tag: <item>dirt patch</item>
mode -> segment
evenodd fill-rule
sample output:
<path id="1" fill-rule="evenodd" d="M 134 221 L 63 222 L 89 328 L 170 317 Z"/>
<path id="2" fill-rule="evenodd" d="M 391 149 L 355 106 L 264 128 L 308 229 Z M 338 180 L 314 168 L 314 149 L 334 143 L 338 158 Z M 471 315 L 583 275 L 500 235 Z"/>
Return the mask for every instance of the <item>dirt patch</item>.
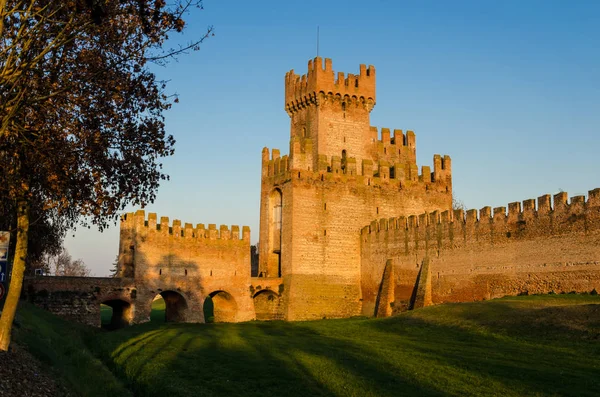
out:
<path id="1" fill-rule="evenodd" d="M 22 348 L 18 346 L 13 342 L 11 346 L 11 351 L 7 352 L 0 351 L 0 396 L 45 397 L 49 396 L 66 397 L 72 397 L 75 395 L 69 392 L 55 381 L 53 377 L 45 367 L 36 359 L 30 354 Z"/>

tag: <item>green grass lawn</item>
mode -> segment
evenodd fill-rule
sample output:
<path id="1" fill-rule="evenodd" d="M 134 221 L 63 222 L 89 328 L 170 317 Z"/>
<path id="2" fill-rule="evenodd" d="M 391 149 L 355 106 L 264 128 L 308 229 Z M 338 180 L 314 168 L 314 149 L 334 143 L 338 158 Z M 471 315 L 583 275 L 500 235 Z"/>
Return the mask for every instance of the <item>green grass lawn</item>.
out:
<path id="1" fill-rule="evenodd" d="M 104 328 L 105 327 L 110 325 L 113 312 L 113 310 L 110 306 L 103 304 L 102 303 L 100 307 L 101 317 L 101 324 Z"/>
<path id="2" fill-rule="evenodd" d="M 166 393 L 173 396 L 224 395 L 357 395 L 494 395 L 511 396 L 534 395 L 596 395 L 600 389 L 600 297 L 574 295 L 506 298 L 487 302 L 436 306 L 386 319 L 355 319 L 306 322 L 254 322 L 239 324 L 172 324 L 159 326 L 146 324 L 101 335 L 98 341 L 101 351 L 114 366 L 114 370 L 140 394 L 160 397 Z"/>
<path id="3" fill-rule="evenodd" d="M 13 329 L 13 341 L 26 348 L 41 361 L 44 367 L 48 369 L 56 379 L 70 390 L 77 396 L 95 397 L 116 396 L 129 396 L 133 395 L 119 378 L 115 376 L 104 362 L 90 350 L 89 346 L 93 345 L 102 333 L 100 329 L 95 329 L 84 325 L 68 322 L 57 317 L 46 311 L 22 301 L 19 308 Z"/>
<path id="4" fill-rule="evenodd" d="M 219 396 L 236 395 L 253 396 L 284 395 L 299 396 L 314 395 L 363 396 L 434 395 L 539 396 L 552 395 L 597 396 L 600 389 L 600 297 L 585 295 L 547 295 L 506 298 L 483 302 L 434 306 L 385 319 L 353 319 L 304 322 L 253 322 L 234 324 L 173 324 L 152 322 L 112 332 L 96 332 L 87 345 L 135 395 L 160 396 Z"/>
<path id="5" fill-rule="evenodd" d="M 152 302 L 152 309 L 150 318 L 151 322 L 155 324 L 158 323 L 164 323 L 165 321 L 165 311 L 166 305 L 164 299 L 161 297 Z"/>

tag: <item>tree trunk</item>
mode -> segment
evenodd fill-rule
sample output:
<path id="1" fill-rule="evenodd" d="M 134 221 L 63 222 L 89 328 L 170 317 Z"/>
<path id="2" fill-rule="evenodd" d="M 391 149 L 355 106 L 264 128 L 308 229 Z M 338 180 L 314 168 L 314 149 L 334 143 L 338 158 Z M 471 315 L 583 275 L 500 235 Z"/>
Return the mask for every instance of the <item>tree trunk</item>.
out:
<path id="1" fill-rule="evenodd" d="M 2 36 L 4 20 L 6 15 L 6 0 L 0 0 L 0 36 Z"/>
<path id="2" fill-rule="evenodd" d="M 12 326 L 21 293 L 23 282 L 27 252 L 29 225 L 29 203 L 26 199 L 18 202 L 17 211 L 17 235 L 15 253 L 13 262 L 12 273 L 7 295 L 0 319 L 0 350 L 7 351 L 10 344 Z"/>

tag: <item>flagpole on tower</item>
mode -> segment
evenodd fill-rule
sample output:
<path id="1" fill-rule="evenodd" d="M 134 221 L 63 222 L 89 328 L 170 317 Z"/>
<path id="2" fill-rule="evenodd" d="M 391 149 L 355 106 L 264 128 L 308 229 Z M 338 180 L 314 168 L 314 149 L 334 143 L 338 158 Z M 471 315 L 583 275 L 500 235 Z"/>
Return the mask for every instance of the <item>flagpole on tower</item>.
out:
<path id="1" fill-rule="evenodd" d="M 317 26 L 317 43 L 316 47 L 317 51 L 316 50 L 317 54 L 317 58 L 319 55 L 319 26 Z"/>

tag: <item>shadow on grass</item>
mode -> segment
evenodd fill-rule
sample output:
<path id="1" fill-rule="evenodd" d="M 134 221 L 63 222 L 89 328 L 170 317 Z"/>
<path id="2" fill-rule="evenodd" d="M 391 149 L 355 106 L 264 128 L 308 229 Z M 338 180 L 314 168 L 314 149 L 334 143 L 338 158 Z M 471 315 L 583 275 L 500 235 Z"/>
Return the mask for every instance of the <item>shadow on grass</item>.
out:
<path id="1" fill-rule="evenodd" d="M 127 380 L 137 394 L 150 396 L 253 395 L 283 394 L 290 395 L 396 396 L 401 395 L 594 395 L 600 388 L 600 361 L 594 328 L 598 320 L 597 305 L 533 308 L 510 302 L 498 302 L 467 305 L 451 305 L 430 308 L 383 320 L 350 319 L 294 323 L 284 322 L 255 322 L 240 324 L 184 324 L 156 326 L 147 324 L 103 335 L 99 343 L 105 357 L 109 357 L 118 373 Z M 549 333 L 547 327 L 556 327 Z"/>
<path id="2" fill-rule="evenodd" d="M 398 395 L 399 391 L 407 395 L 441 395 L 434 387 L 424 387 L 405 378 L 391 367 L 386 367 L 378 355 L 349 341 L 322 335 L 313 330 L 291 323 L 265 323 L 194 325 L 180 324 L 161 328 L 157 334 L 132 336 L 135 341 L 115 349 L 111 357 L 119 372 L 125 376 L 136 392 L 151 396 L 166 394 L 181 396 L 212 395 L 259 395 L 284 393 L 290 395 Z"/>
<path id="3" fill-rule="evenodd" d="M 600 347 L 598 343 L 600 336 L 600 304 L 589 304 L 530 308 L 522 307 L 514 302 L 500 300 L 496 302 L 440 306 L 402 316 L 369 323 L 369 327 L 391 335 L 415 335 L 409 347 L 441 366 L 447 366 L 469 374 L 476 373 L 478 378 L 489 380 L 477 386 L 477 394 L 491 394 L 494 389 L 486 390 L 488 386 L 501 384 L 520 395 L 553 395 L 596 396 L 600 386 Z M 444 381 L 444 374 L 438 372 L 438 381 L 446 383 L 449 394 L 465 394 L 462 388 L 452 391 L 453 382 L 449 380 Z"/>
<path id="4" fill-rule="evenodd" d="M 56 380 L 72 391 L 74 395 L 91 396 L 127 396 L 131 395 L 122 383 L 87 347 L 98 335 L 104 333 L 84 325 L 71 323 L 55 316 L 26 302 L 21 302 L 18 313 L 19 322 L 15 325 L 14 336 L 15 340 L 45 364 Z"/>

